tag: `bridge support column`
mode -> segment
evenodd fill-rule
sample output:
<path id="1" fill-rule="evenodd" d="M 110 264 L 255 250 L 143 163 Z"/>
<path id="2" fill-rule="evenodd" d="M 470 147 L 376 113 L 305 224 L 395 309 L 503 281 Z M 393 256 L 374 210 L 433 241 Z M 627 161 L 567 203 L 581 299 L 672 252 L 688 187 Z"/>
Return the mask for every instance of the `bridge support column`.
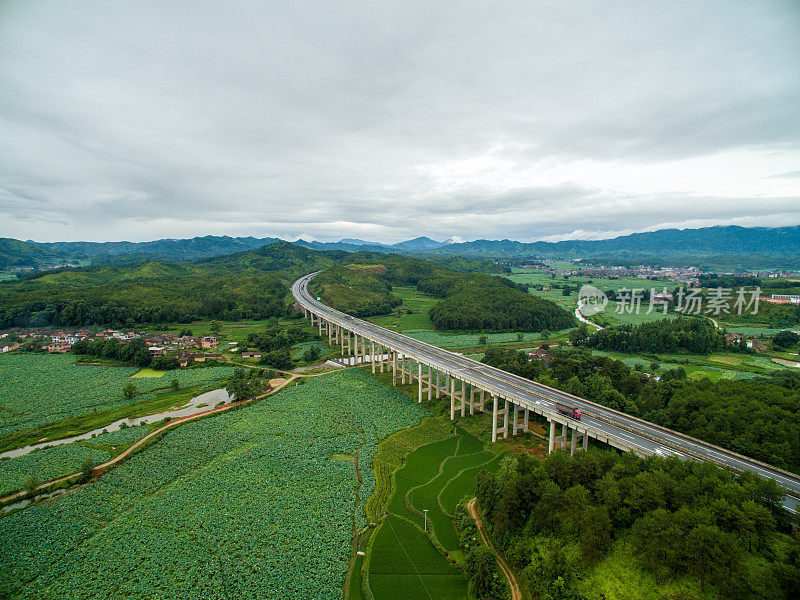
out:
<path id="1" fill-rule="evenodd" d="M 512 435 L 516 436 L 518 434 L 519 426 L 519 408 L 520 408 L 518 404 L 514 404 L 513 408 L 512 429 Z"/>
<path id="2" fill-rule="evenodd" d="M 461 381 L 461 387 L 460 391 L 456 391 L 456 380 L 453 376 L 450 380 L 451 415 L 451 420 L 455 419 L 455 412 L 459 410 L 463 418 L 465 415 L 465 409 L 466 405 L 465 400 L 465 382 Z"/>
<path id="3" fill-rule="evenodd" d="M 586 451 L 588 448 L 588 434 L 585 432 L 580 432 L 576 429 L 572 429 L 571 442 L 570 455 L 574 455 L 576 451 Z M 580 440 L 581 444 L 581 447 L 576 446 Z"/>
<path id="4" fill-rule="evenodd" d="M 427 398 L 429 402 L 432 400 L 433 390 L 433 368 L 430 366 L 428 366 L 427 387 Z"/>
<path id="5" fill-rule="evenodd" d="M 385 350 L 383 346 L 379 344 L 380 360 L 380 373 L 384 373 L 386 359 L 385 356 Z"/>
<path id="6" fill-rule="evenodd" d="M 548 449 L 548 454 L 552 454 L 554 450 L 555 444 L 555 440 L 556 422 L 551 420 L 549 421 L 550 426 L 549 440 Z"/>
<path id="7" fill-rule="evenodd" d="M 470 388 L 470 397 L 469 401 L 470 411 L 470 416 L 474 416 L 475 400 L 475 387 L 471 385 Z"/>
<path id="8" fill-rule="evenodd" d="M 568 432 L 569 432 L 569 428 L 567 424 L 561 424 L 561 435 L 557 436 L 555 435 L 556 431 L 557 422 L 551 419 L 550 425 L 549 453 L 551 453 L 558 447 L 562 450 L 566 448 Z"/>
<path id="9" fill-rule="evenodd" d="M 509 429 L 509 424 L 510 402 L 506 397 L 504 400 L 504 410 L 503 408 L 504 424 L 502 430 L 503 435 L 504 439 L 508 439 Z"/>
<path id="10" fill-rule="evenodd" d="M 392 368 L 392 385 L 395 386 L 397 385 L 397 354 L 396 350 L 391 352 Z"/>
<path id="11" fill-rule="evenodd" d="M 418 403 L 422 403 L 423 389 L 422 364 L 418 362 L 417 368 L 418 366 Z"/>
<path id="12" fill-rule="evenodd" d="M 376 373 L 375 356 L 376 358 L 375 351 L 375 345 L 373 341 L 370 341 L 370 356 L 371 370 L 374 375 Z"/>
<path id="13" fill-rule="evenodd" d="M 498 398 L 496 395 L 492 395 L 493 404 L 492 427 L 492 442 L 496 442 L 497 438 L 497 428 Z"/>

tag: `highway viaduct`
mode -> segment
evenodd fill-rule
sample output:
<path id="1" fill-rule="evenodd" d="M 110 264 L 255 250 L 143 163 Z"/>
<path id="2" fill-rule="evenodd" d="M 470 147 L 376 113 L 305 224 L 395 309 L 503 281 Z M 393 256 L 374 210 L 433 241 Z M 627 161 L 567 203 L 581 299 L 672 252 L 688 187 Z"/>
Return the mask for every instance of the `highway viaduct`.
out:
<path id="1" fill-rule="evenodd" d="M 488 411 L 492 413 L 492 441 L 528 431 L 531 412 L 542 416 L 549 421 L 549 451 L 569 449 L 571 454 L 586 449 L 590 438 L 643 457 L 656 455 L 664 457 L 675 455 L 680 458 L 707 461 L 738 471 L 749 471 L 774 480 L 787 492 L 786 507 L 794 513 L 800 500 L 800 476 L 714 445 L 521 377 L 355 318 L 325 305 L 308 290 L 309 281 L 318 273 L 311 273 L 292 283 L 292 292 L 304 314 L 330 344 L 340 346 L 342 354 L 353 364 L 371 364 L 372 372 L 391 370 L 393 385 L 418 382 L 418 402 L 443 395 L 449 396 L 451 419 Z M 582 417 L 577 421 L 558 411 L 555 405 L 560 402 L 582 409 Z"/>

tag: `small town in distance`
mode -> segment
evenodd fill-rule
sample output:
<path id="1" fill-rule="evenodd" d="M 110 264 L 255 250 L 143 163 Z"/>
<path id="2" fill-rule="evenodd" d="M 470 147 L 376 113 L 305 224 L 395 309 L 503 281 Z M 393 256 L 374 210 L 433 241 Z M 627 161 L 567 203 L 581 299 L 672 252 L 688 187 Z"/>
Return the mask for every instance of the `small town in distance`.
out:
<path id="1" fill-rule="evenodd" d="M 14 92 L 0 97 L 0 600 L 800 600 L 800 54 L 800 5 L 793 3 L 540 1 L 533 3 L 352 2 L 278 3 L 197 0 L 188 7 L 151 0 L 65 3 L 10 0 L 0 8 L 0 77 Z"/>

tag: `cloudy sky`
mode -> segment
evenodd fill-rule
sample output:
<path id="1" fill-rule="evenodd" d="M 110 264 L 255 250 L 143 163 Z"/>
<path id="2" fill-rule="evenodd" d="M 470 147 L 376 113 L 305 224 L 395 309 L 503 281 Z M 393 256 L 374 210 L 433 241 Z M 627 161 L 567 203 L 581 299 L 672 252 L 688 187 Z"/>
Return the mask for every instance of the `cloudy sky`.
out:
<path id="1" fill-rule="evenodd" d="M 800 2 L 778 1 L 504 2 L 327 2 L 81 1 L 0 1 L 0 236 L 40 240 L 142 240 L 212 234 L 248 235 L 327 240 L 348 237 L 394 242 L 412 237 L 544 239 L 593 238 L 667 227 L 695 227 L 717 224 L 800 225 Z"/>

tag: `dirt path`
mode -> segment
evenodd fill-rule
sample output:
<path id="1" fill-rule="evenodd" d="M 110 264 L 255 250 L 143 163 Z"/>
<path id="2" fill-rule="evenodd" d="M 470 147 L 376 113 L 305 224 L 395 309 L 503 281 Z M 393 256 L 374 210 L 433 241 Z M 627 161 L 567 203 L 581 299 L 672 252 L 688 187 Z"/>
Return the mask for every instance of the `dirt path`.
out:
<path id="1" fill-rule="evenodd" d="M 484 544 L 495 554 L 497 562 L 504 574 L 508 582 L 511 593 L 512 600 L 522 600 L 521 589 L 513 573 L 504 560 L 494 547 L 480 517 L 476 503 L 476 498 L 472 498 L 466 506 L 475 523 Z"/>
<path id="2" fill-rule="evenodd" d="M 290 373 L 288 378 L 280 380 L 270 380 L 270 384 L 274 386 L 271 390 L 259 396 L 232 403 L 188 416 L 172 420 L 167 424 L 142 438 L 116 457 L 96 467 L 93 472 L 93 476 L 101 475 L 118 463 L 122 461 L 137 449 L 150 440 L 172 428 L 184 423 L 213 414 L 223 412 L 234 408 L 268 396 L 282 389 L 299 376 Z M 36 491 L 44 491 L 50 487 L 77 477 L 80 473 L 75 473 L 44 483 L 38 487 Z M 10 501 L 20 499 L 26 495 L 26 490 L 1 498 L 0 503 L 4 504 Z"/>

